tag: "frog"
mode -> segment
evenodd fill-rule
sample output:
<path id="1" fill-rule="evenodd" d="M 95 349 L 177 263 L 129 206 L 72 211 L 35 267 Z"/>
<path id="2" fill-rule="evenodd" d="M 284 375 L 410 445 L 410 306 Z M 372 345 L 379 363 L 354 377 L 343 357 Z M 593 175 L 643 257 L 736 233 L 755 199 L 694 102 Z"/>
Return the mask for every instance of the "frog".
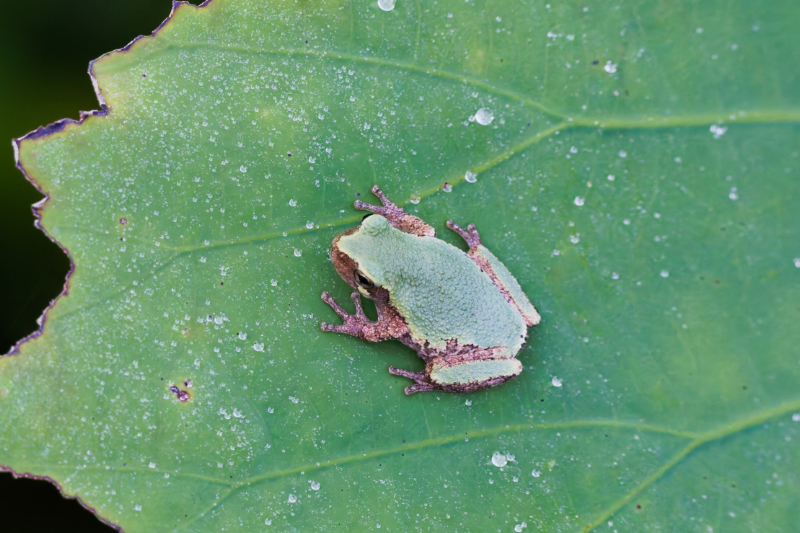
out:
<path id="1" fill-rule="evenodd" d="M 524 368 L 516 356 L 527 346 L 528 327 L 539 325 L 541 317 L 511 272 L 483 243 L 474 223 L 464 229 L 450 219 L 445 225 L 463 238 L 469 248 L 467 252 L 437 237 L 433 227 L 394 204 L 376 184 L 371 190 L 383 205 L 374 205 L 355 200 L 355 209 L 369 212 L 358 225 L 337 235 L 331 243 L 330 259 L 339 276 L 355 290 L 351 295 L 355 308 L 354 315 L 344 310 L 326 290 L 320 297 L 343 320 L 342 324 L 320 323 L 321 330 L 349 335 L 368 342 L 398 341 L 415 351 L 425 364 L 424 372 L 414 372 L 390 366 L 388 373 L 413 380 L 413 384 L 405 388 L 405 395 L 428 391 L 466 393 L 497 386 L 519 376 Z M 362 307 L 362 297 L 374 301 L 378 320 L 368 319 Z"/>

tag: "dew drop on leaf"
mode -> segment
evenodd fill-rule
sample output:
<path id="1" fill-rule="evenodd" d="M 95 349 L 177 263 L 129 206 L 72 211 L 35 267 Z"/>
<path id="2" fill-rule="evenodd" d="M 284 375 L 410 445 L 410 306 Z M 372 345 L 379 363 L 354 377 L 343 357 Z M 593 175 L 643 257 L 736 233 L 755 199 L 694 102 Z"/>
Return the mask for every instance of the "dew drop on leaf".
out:
<path id="1" fill-rule="evenodd" d="M 495 452 L 491 459 L 492 463 L 497 467 L 502 467 L 506 466 L 507 462 L 507 456 L 499 452 Z"/>
<path id="2" fill-rule="evenodd" d="M 484 107 L 479 109 L 475 114 L 475 121 L 482 125 L 488 125 L 494 120 L 494 116 L 489 109 Z"/>

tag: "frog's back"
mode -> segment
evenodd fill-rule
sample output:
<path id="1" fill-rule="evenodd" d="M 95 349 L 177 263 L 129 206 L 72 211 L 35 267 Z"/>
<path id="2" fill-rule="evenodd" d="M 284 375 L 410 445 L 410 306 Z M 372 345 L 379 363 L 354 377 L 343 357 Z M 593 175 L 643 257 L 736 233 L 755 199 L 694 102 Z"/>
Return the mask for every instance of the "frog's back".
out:
<path id="1" fill-rule="evenodd" d="M 427 341 L 434 347 L 443 349 L 448 339 L 456 339 L 462 344 L 472 344 L 484 348 L 503 346 L 510 348 L 509 356 L 515 355 L 523 345 L 526 332 L 525 320 L 515 306 L 509 304 L 487 275 L 463 251 L 435 237 L 422 237 L 404 233 L 390 226 L 384 217 L 376 215 L 366 218 L 357 232 L 340 240 L 339 246 L 352 257 L 358 257 L 359 267 L 368 276 L 389 291 L 392 303 L 405 318 L 414 339 Z"/>

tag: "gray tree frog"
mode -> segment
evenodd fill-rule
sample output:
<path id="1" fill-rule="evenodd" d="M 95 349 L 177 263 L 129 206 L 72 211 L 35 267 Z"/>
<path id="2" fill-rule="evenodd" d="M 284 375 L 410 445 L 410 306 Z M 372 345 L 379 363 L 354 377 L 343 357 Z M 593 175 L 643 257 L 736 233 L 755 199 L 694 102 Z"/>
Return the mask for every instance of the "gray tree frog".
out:
<path id="1" fill-rule="evenodd" d="M 352 315 L 343 310 L 326 291 L 321 296 L 345 322 L 341 325 L 321 324 L 321 330 L 348 334 L 372 342 L 396 339 L 414 350 L 427 363 L 424 372 L 416 373 L 392 367 L 388 372 L 414 380 L 414 384 L 405 389 L 406 394 L 424 391 L 468 392 L 495 386 L 514 378 L 522 372 L 522 366 L 516 356 L 526 344 L 527 327 L 539 324 L 540 316 L 508 269 L 483 245 L 473 223 L 464 230 L 450 220 L 446 225 L 458 233 L 470 247 L 467 253 L 435 237 L 435 230 L 418 217 L 409 214 L 388 200 L 376 184 L 371 191 L 382 201 L 382 207 L 355 201 L 355 208 L 375 213 L 366 217 L 359 226 L 344 231 L 333 240 L 330 254 L 333 265 L 341 277 L 358 292 L 351 293 L 357 313 Z M 361 295 L 374 301 L 379 317 L 373 322 L 362 312 Z"/>

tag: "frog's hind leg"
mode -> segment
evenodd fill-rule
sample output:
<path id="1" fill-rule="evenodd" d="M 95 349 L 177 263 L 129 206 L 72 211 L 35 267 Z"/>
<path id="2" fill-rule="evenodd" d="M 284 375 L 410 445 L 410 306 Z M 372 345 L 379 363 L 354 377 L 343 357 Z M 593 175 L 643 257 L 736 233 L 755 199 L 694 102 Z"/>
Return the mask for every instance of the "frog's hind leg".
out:
<path id="1" fill-rule="evenodd" d="M 540 316 L 521 287 L 518 282 L 505 266 L 482 242 L 474 224 L 468 224 L 466 231 L 451 220 L 446 223 L 449 228 L 457 232 L 467 243 L 470 247 L 468 255 L 490 278 L 506 299 L 510 303 L 517 308 L 528 326 L 538 325 L 541 320 Z"/>
<path id="2" fill-rule="evenodd" d="M 415 384 L 405 388 L 405 394 L 410 395 L 417 392 L 420 392 L 436 390 L 436 388 L 425 380 L 425 373 L 416 373 L 397 368 L 392 366 L 393 367 L 389 367 L 389 373 L 395 375 L 401 376 L 413 380 Z"/>
<path id="3" fill-rule="evenodd" d="M 379 206 L 365 203 L 360 200 L 356 200 L 354 205 L 356 209 L 368 211 L 378 214 L 386 218 L 392 226 L 406 233 L 422 236 L 435 236 L 435 230 L 419 218 L 409 214 L 388 199 L 376 184 L 371 190 L 381 201 L 383 205 Z"/>

